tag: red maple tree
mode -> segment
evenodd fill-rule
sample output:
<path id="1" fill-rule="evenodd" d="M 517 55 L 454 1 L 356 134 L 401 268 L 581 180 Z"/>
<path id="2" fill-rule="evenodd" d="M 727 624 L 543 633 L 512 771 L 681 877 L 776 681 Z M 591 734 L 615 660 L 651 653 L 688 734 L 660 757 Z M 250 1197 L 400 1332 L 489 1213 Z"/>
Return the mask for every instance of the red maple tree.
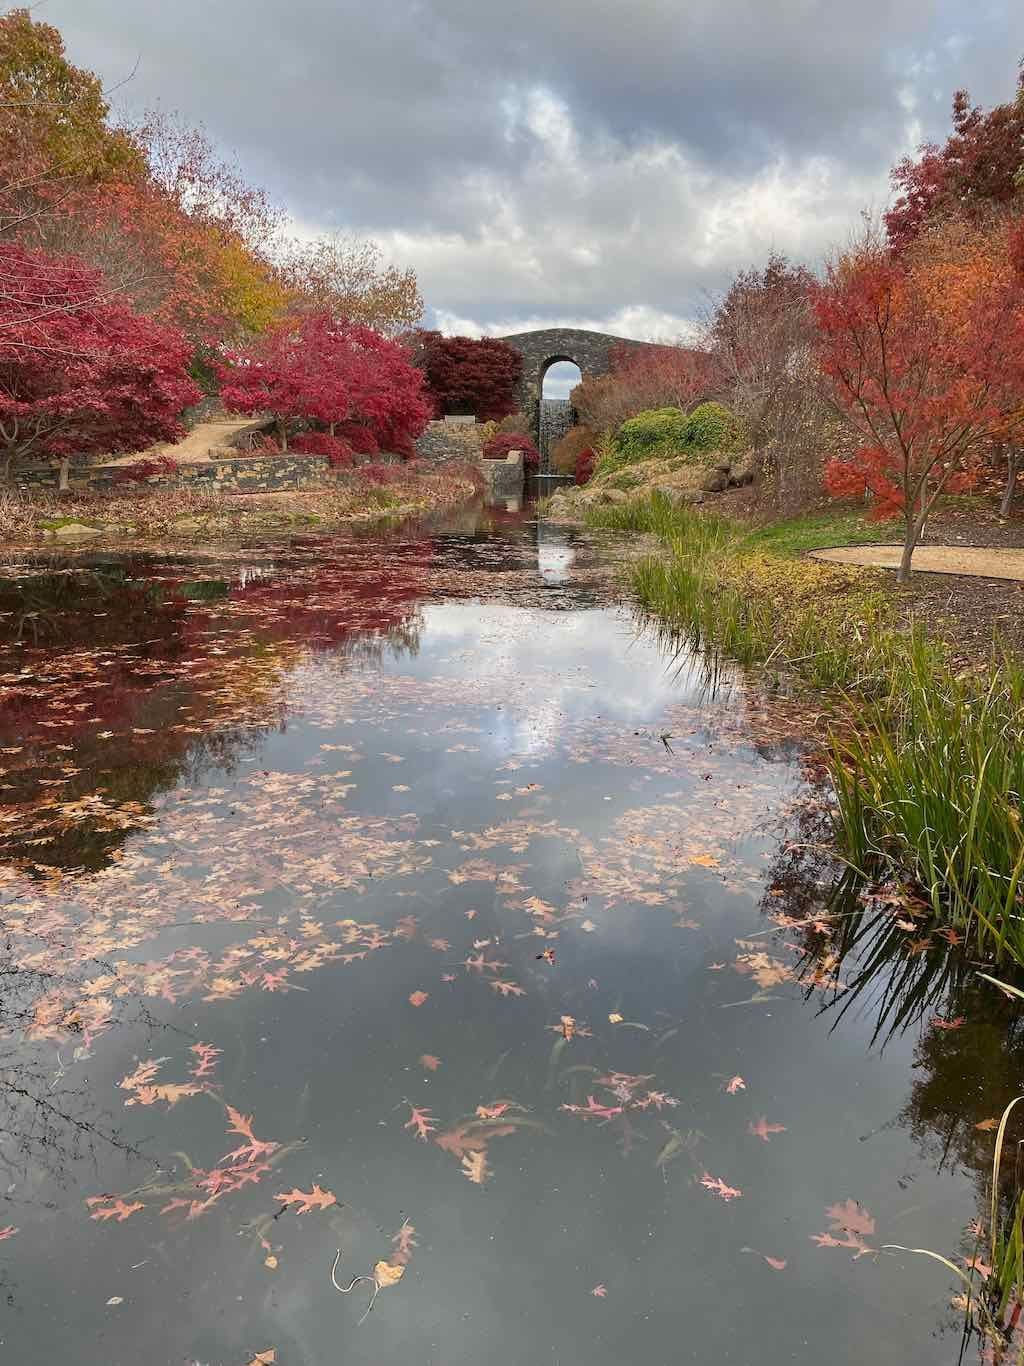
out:
<path id="1" fill-rule="evenodd" d="M 351 453 L 372 454 L 383 450 L 410 458 L 415 453 L 413 443 L 430 418 L 430 405 L 423 392 L 423 374 L 411 364 L 404 348 L 361 325 L 335 320 L 325 312 L 293 319 L 231 355 L 220 369 L 222 401 L 229 410 L 252 414 L 268 412 L 273 417 L 282 449 L 287 451 L 290 436 L 313 423 L 323 424 L 332 438 Z"/>
<path id="2" fill-rule="evenodd" d="M 1024 286 L 1012 269 L 1006 225 L 978 233 L 953 222 L 925 237 L 899 260 L 869 235 L 851 254 L 832 264 L 813 298 L 819 333 L 818 360 L 836 403 L 863 442 L 851 460 L 832 460 L 826 470 L 826 489 L 835 496 L 872 493 L 875 516 L 904 516 L 905 532 L 898 581 L 908 579 L 914 550 L 938 496 L 970 486 L 974 463 L 994 439 L 1010 439 L 1024 427 Z"/>
<path id="3" fill-rule="evenodd" d="M 492 338 L 446 337 L 435 331 L 421 330 L 413 333 L 409 343 L 414 363 L 423 370 L 429 393 L 438 414 L 474 414 L 479 421 L 499 420 L 516 410 L 516 387 L 522 374 L 522 359 L 519 352 L 506 342 Z"/>
<path id="4" fill-rule="evenodd" d="M 191 350 L 180 333 L 140 316 L 111 294 L 99 273 L 72 258 L 57 258 L 10 243 L 0 243 L 0 456 L 5 480 L 16 463 L 37 456 L 62 459 L 62 486 L 66 486 L 68 464 L 77 454 L 135 452 L 181 435 L 180 413 L 202 395 L 187 374 Z"/>
<path id="5" fill-rule="evenodd" d="M 968 92 L 962 89 L 954 94 L 952 114 L 953 132 L 942 147 L 932 143 L 921 146 L 917 160 L 906 156 L 893 170 L 890 179 L 899 196 L 884 217 L 889 244 L 900 251 L 915 239 L 927 222 L 945 213 L 975 211 L 979 206 L 1008 205 L 1021 192 L 1021 177 L 1024 170 L 1024 74 L 1022 70 L 1015 99 L 986 111 L 971 104 Z"/>

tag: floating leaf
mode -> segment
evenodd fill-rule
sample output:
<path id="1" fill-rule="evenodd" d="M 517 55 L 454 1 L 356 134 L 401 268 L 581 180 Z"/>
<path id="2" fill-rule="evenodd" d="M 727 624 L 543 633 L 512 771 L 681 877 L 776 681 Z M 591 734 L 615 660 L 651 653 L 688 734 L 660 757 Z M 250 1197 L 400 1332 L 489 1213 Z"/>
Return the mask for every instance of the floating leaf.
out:
<path id="1" fill-rule="evenodd" d="M 291 1192 L 275 1194 L 274 1199 L 286 1205 L 295 1204 L 297 1207 L 295 1212 L 300 1215 L 307 1213 L 315 1209 L 324 1209 L 337 1203 L 335 1195 L 331 1192 L 322 1190 L 318 1184 L 314 1184 L 311 1192 L 306 1193 L 295 1187 Z"/>
<path id="2" fill-rule="evenodd" d="M 484 1184 L 489 1174 L 486 1158 L 486 1150 L 482 1148 L 475 1151 L 468 1152 L 463 1155 L 461 1161 L 461 1167 L 464 1175 L 472 1182 L 476 1184 Z"/>
<path id="3" fill-rule="evenodd" d="M 429 997 L 429 993 L 419 990 L 411 993 L 408 998 L 410 1004 L 416 1007 L 421 1007 Z"/>
<path id="4" fill-rule="evenodd" d="M 717 1195 L 726 1202 L 741 1196 L 742 1190 L 727 1185 L 723 1179 L 712 1177 L 705 1171 L 700 1179 L 700 1184 Z"/>
<path id="5" fill-rule="evenodd" d="M 760 1138 L 765 1142 L 770 1141 L 770 1135 L 778 1133 L 786 1132 L 786 1126 L 775 1124 L 769 1124 L 763 1115 L 755 1123 L 751 1122 L 748 1126 L 749 1133 Z"/>
<path id="6" fill-rule="evenodd" d="M 415 1129 L 417 1136 L 426 1142 L 429 1134 L 436 1130 L 437 1126 L 430 1111 L 429 1107 L 418 1108 L 406 1102 L 410 1106 L 411 1115 L 409 1120 L 402 1127 L 406 1129 Z"/>
<path id="7" fill-rule="evenodd" d="M 425 1054 L 420 1057 L 421 1065 L 430 1071 L 436 1071 L 442 1065 L 440 1059 L 433 1055 Z"/>
<path id="8" fill-rule="evenodd" d="M 380 1288 L 390 1287 L 398 1283 L 402 1278 L 406 1269 L 404 1264 L 394 1264 L 381 1260 L 375 1264 L 373 1274 Z"/>
<path id="9" fill-rule="evenodd" d="M 589 1293 L 594 1297 L 604 1299 L 607 1295 L 607 1290 L 606 1286 L 602 1284 L 597 1284 Z"/>
<path id="10" fill-rule="evenodd" d="M 737 1094 L 738 1092 L 746 1089 L 746 1082 L 741 1076 L 737 1075 L 731 1078 L 725 1085 L 724 1090 L 731 1095 Z"/>

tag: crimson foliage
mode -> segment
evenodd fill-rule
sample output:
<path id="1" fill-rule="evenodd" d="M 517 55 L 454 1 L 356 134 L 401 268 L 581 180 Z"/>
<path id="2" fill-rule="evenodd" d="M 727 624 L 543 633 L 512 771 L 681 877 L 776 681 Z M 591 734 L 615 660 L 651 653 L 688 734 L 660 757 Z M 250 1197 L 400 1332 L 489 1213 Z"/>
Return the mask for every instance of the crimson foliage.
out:
<path id="1" fill-rule="evenodd" d="M 592 447 L 587 447 L 577 455 L 575 467 L 575 481 L 578 486 L 586 485 L 592 477 L 594 468 L 598 458 L 597 454 Z"/>
<path id="2" fill-rule="evenodd" d="M 1006 205 L 1021 192 L 1021 177 L 1024 172 L 1024 76 L 1022 72 L 1015 101 L 997 106 L 986 113 L 971 104 L 968 92 L 961 90 L 954 95 L 952 113 L 954 131 L 941 148 L 934 143 L 921 146 L 917 160 L 906 157 L 892 170 L 891 181 L 899 196 L 884 220 L 890 244 L 900 250 L 916 237 L 929 219 L 952 210 L 973 211 L 984 205 Z"/>
<path id="3" fill-rule="evenodd" d="M 423 376 L 410 362 L 405 349 L 364 326 L 334 319 L 322 312 L 292 320 L 232 354 L 220 369 L 222 402 L 233 412 L 272 414 L 283 449 L 287 450 L 289 437 L 311 421 L 321 423 L 351 451 L 372 454 L 384 449 L 410 458 L 414 453 L 414 441 L 428 422 L 431 408 L 423 392 Z"/>
<path id="4" fill-rule="evenodd" d="M 413 335 L 411 345 L 414 362 L 424 373 L 428 389 L 438 415 L 471 413 L 481 421 L 499 420 L 516 409 L 515 391 L 522 372 L 522 357 L 509 343 L 493 339 L 475 339 L 467 337 L 444 337 L 439 332 L 422 330 Z"/>
<path id="5" fill-rule="evenodd" d="M 135 314 L 124 303 L 109 300 L 100 274 L 73 258 L 58 258 L 11 243 L 1 243 L 0 248 L 0 453 L 7 475 L 14 462 L 29 457 L 71 457 L 77 454 L 130 452 L 181 436 L 180 416 L 184 408 L 200 399 L 200 391 L 187 374 L 191 350 L 180 333 Z"/>
<path id="6" fill-rule="evenodd" d="M 524 464 L 526 468 L 538 468 L 540 463 L 540 454 L 529 436 L 521 433 L 510 433 L 500 432 L 483 445 L 482 454 L 485 459 L 501 460 L 506 458 L 509 453 L 516 450 L 524 452 Z"/>
<path id="7" fill-rule="evenodd" d="M 301 432 L 291 443 L 292 450 L 301 454 L 325 456 L 333 467 L 350 467 L 354 464 L 353 448 L 347 440 L 334 436 L 325 431 Z"/>

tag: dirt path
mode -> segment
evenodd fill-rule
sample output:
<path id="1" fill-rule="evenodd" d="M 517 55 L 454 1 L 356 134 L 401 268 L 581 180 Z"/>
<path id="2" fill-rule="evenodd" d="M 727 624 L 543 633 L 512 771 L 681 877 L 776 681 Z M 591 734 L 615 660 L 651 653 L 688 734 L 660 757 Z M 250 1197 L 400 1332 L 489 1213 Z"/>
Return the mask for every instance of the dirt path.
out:
<path id="1" fill-rule="evenodd" d="M 167 456 L 172 458 L 179 464 L 202 463 L 219 454 L 240 455 L 244 452 L 230 449 L 232 438 L 248 429 L 259 430 L 261 424 L 248 417 L 223 417 L 197 423 L 179 443 L 162 443 L 140 453 L 134 453 L 107 460 L 106 464 L 129 464 L 148 457 Z"/>
<path id="2" fill-rule="evenodd" d="M 997 549 L 927 545 L 915 549 L 912 564 L 912 570 L 926 573 L 1024 581 L 1024 550 L 1007 548 Z M 890 545 L 868 545 L 864 546 L 823 549 L 810 552 L 811 557 L 829 562 L 896 569 L 903 547 Z"/>

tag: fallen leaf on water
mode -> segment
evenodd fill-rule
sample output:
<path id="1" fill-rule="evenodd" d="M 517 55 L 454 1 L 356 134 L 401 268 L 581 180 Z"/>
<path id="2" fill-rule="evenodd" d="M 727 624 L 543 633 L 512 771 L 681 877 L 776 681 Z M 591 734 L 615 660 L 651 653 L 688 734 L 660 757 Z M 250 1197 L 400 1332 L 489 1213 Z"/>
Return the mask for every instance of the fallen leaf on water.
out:
<path id="1" fill-rule="evenodd" d="M 402 1278 L 405 1272 L 405 1264 L 392 1264 L 380 1259 L 374 1267 L 374 1277 L 381 1288 L 392 1286 L 398 1283 Z"/>
<path id="2" fill-rule="evenodd" d="M 472 1182 L 476 1184 L 484 1184 L 489 1174 L 486 1159 L 486 1152 L 483 1148 L 463 1154 L 461 1161 L 461 1167 L 464 1175 Z"/>
<path id="3" fill-rule="evenodd" d="M 996 1118 L 989 1118 L 978 1123 L 973 1127 L 977 1130 L 982 1131 L 991 1131 L 998 1128 L 999 1120 Z"/>
<path id="4" fill-rule="evenodd" d="M 778 1258 L 770 1256 L 750 1247 L 743 1247 L 740 1252 L 752 1254 L 761 1258 L 774 1270 L 779 1271 L 784 1270 L 787 1265 L 787 1259 Z"/>
<path id="5" fill-rule="evenodd" d="M 123 1297 L 119 1296 L 112 1296 L 107 1300 L 106 1305 L 108 1306 L 115 1306 L 123 1304 Z"/>
<path id="6" fill-rule="evenodd" d="M 472 920 L 476 917 L 477 913 L 476 909 L 471 909 L 464 912 L 465 916 L 468 920 Z"/>
<path id="7" fill-rule="evenodd" d="M 723 1179 L 712 1177 L 705 1171 L 700 1180 L 700 1184 L 717 1195 L 722 1199 L 727 1202 L 742 1195 L 742 1190 L 727 1185 Z"/>
<path id="8" fill-rule="evenodd" d="M 576 1032 L 576 1022 L 573 1016 L 566 1015 L 562 1015 L 560 1019 L 560 1029 L 563 1036 L 567 1041 L 571 1040 Z"/>
<path id="9" fill-rule="evenodd" d="M 436 1071 L 441 1065 L 441 1060 L 433 1055 L 425 1054 L 420 1057 L 421 1064 L 430 1071 Z"/>
<path id="10" fill-rule="evenodd" d="M 826 1208 L 826 1215 L 833 1226 L 851 1233 L 866 1235 L 875 1233 L 875 1220 L 865 1209 L 852 1199 L 848 1199 L 844 1202 Z"/>
<path id="11" fill-rule="evenodd" d="M 716 868 L 720 866 L 720 862 L 718 858 L 709 854 L 690 855 L 689 862 L 692 866 L 698 866 L 710 868 Z"/>
<path id="12" fill-rule="evenodd" d="M 19 1228 L 15 1226 L 6 1226 L 0 1229 L 0 1241 L 10 1238 L 19 1232 Z"/>
<path id="13" fill-rule="evenodd" d="M 590 1294 L 594 1297 L 604 1299 L 607 1295 L 607 1288 L 602 1284 L 598 1284 L 591 1290 Z"/>
<path id="14" fill-rule="evenodd" d="M 93 1211 L 90 1216 L 92 1219 L 106 1221 L 114 1219 L 118 1222 L 123 1222 L 132 1214 L 144 1208 L 144 1204 L 140 1202 L 127 1203 L 121 1197 L 114 1200 L 107 1196 L 88 1197 L 84 1203 Z M 108 1206 L 103 1209 L 99 1206 Z"/>
<path id="15" fill-rule="evenodd" d="M 526 994 L 525 989 L 514 982 L 495 979 L 490 982 L 490 986 L 497 991 L 504 997 L 513 996 L 522 996 Z"/>
<path id="16" fill-rule="evenodd" d="M 247 1364 L 247 1366 L 273 1366 L 276 1361 L 276 1353 L 275 1349 L 267 1349 L 256 1354 Z"/>
<path id="17" fill-rule="evenodd" d="M 321 1189 L 318 1184 L 314 1184 L 311 1192 L 306 1193 L 295 1187 L 291 1192 L 275 1194 L 274 1199 L 286 1205 L 293 1204 L 297 1206 L 296 1213 L 301 1215 L 315 1209 L 323 1209 L 336 1204 L 336 1196 L 332 1193 Z"/>
<path id="18" fill-rule="evenodd" d="M 410 994 L 408 998 L 410 1004 L 416 1007 L 422 1006 L 429 997 L 429 993 L 419 990 Z"/>
<path id="19" fill-rule="evenodd" d="M 584 932 L 591 933 L 595 931 L 596 927 L 590 919 L 586 919 L 581 923 L 580 927 Z"/>
<path id="20" fill-rule="evenodd" d="M 624 1018 L 622 1015 L 616 1012 L 611 1012 L 608 1016 L 609 1023 L 617 1024 L 622 1022 Z"/>
<path id="21" fill-rule="evenodd" d="M 418 1108 L 407 1102 L 410 1108 L 411 1115 L 409 1120 L 402 1127 L 406 1129 L 415 1129 L 417 1136 L 425 1141 L 429 1140 L 427 1136 L 437 1128 L 436 1124 L 430 1111 L 429 1107 Z"/>
<path id="22" fill-rule="evenodd" d="M 742 1076 L 736 1075 L 731 1078 L 726 1084 L 724 1089 L 728 1094 L 733 1095 L 746 1088 L 746 1084 Z"/>
<path id="23" fill-rule="evenodd" d="M 951 1020 L 937 1016 L 933 1016 L 930 1022 L 933 1027 L 939 1030 L 948 1031 L 959 1029 L 965 1023 L 965 1017 L 957 1017 Z"/>
<path id="24" fill-rule="evenodd" d="M 723 962 L 715 962 L 708 965 L 708 971 L 722 971 L 727 965 Z"/>
<path id="25" fill-rule="evenodd" d="M 749 1133 L 760 1138 L 765 1142 L 770 1141 L 770 1134 L 786 1132 L 786 1126 L 775 1124 L 769 1124 L 763 1115 L 755 1122 L 751 1122 L 748 1126 Z"/>

